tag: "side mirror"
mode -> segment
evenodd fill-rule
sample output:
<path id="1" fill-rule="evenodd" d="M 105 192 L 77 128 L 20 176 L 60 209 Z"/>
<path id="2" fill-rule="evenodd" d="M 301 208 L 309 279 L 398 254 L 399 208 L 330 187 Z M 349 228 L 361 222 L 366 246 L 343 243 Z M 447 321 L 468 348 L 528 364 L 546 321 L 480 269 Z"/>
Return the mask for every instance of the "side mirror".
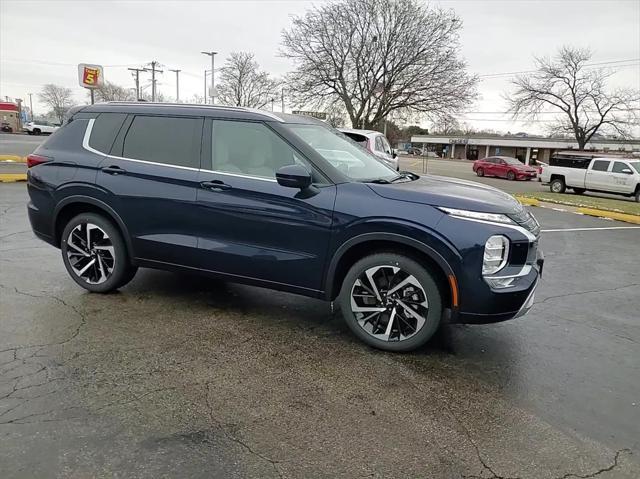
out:
<path id="1" fill-rule="evenodd" d="M 287 165 L 280 168 L 276 173 L 276 179 L 279 185 L 292 188 L 298 188 L 302 190 L 307 189 L 312 183 L 312 178 L 310 172 L 304 167 L 295 163 L 294 165 Z"/>
<path id="2" fill-rule="evenodd" d="M 629 175 L 633 174 L 633 171 L 632 170 L 628 168 L 625 168 L 620 171 L 625 174 L 631 174 Z"/>
<path id="3" fill-rule="evenodd" d="M 397 151 L 395 149 L 393 150 L 392 151 L 392 158 L 394 158 L 394 159 L 398 157 Z"/>

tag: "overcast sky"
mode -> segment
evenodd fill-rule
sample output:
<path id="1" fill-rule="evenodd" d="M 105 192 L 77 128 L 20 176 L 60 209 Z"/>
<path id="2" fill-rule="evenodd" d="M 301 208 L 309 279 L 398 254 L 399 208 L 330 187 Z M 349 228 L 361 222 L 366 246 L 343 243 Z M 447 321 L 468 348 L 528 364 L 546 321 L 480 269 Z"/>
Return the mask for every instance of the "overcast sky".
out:
<path id="1" fill-rule="evenodd" d="M 298 0 L 142 1 L 56 1 L 0 0 L 0 97 L 27 98 L 33 92 L 35 114 L 43 111 L 35 95 L 46 82 L 72 87 L 79 102 L 87 102 L 86 92 L 77 84 L 77 64 L 83 62 L 105 65 L 105 79 L 129 87 L 135 86 L 127 67 L 138 67 L 154 59 L 164 65 L 165 73 L 160 76 L 159 90 L 175 98 L 175 75 L 166 69 L 181 69 L 180 86 L 181 100 L 203 93 L 203 70 L 210 65 L 209 58 L 199 53 L 203 50 L 218 50 L 216 69 L 231 51 L 252 51 L 263 68 L 275 75 L 282 75 L 292 67 L 287 60 L 278 57 L 281 31 L 290 25 L 292 15 L 302 15 L 311 5 L 323 3 Z M 479 86 L 481 98 L 462 118 L 477 128 L 517 131 L 543 132 L 544 121 L 527 125 L 511 123 L 503 112 L 505 108 L 500 95 L 508 86 L 509 76 L 481 76 L 532 69 L 532 55 L 550 55 L 562 44 L 589 47 L 595 52 L 592 62 L 635 60 L 617 63 L 619 70 L 611 82 L 617 86 L 640 88 L 640 0 L 492 0 L 439 0 L 430 3 L 455 10 L 463 21 L 461 40 L 462 54 L 468 63 L 470 71 L 482 77 Z M 143 84 L 148 84 L 148 75 L 143 74 Z"/>

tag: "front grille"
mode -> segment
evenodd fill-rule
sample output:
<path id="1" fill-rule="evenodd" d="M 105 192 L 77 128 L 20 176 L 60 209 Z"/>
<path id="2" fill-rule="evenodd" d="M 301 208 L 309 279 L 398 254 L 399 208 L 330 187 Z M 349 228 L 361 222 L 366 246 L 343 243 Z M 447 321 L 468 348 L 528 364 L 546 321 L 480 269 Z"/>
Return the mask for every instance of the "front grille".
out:
<path id="1" fill-rule="evenodd" d="M 510 218 L 518 224 L 530 232 L 535 236 L 538 237 L 540 233 L 540 225 L 532 214 L 527 210 L 523 208 L 522 210 L 516 213 L 509 215 Z"/>

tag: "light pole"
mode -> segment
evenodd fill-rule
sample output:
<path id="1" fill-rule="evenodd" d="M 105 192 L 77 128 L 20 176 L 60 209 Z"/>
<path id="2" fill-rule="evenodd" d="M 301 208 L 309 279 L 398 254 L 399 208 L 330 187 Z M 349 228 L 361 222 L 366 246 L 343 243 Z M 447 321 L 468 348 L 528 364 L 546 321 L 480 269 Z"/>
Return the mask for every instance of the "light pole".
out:
<path id="1" fill-rule="evenodd" d="M 179 72 L 181 72 L 181 70 L 179 69 L 171 69 L 168 71 L 175 72 L 176 74 L 176 103 L 178 103 L 180 102 L 179 95 Z"/>
<path id="2" fill-rule="evenodd" d="M 28 93 L 30 102 L 30 117 L 31 115 L 30 121 L 34 122 L 34 116 L 32 100 L 32 93 Z"/>
<path id="3" fill-rule="evenodd" d="M 207 52 L 203 51 L 202 54 L 207 55 L 211 57 L 211 99 L 212 104 L 215 104 L 215 73 L 214 75 L 215 69 L 215 56 L 218 52 L 213 51 Z"/>
<path id="4" fill-rule="evenodd" d="M 207 98 L 207 76 L 210 72 L 209 70 L 205 69 L 204 72 L 204 94 L 203 98 L 204 104 L 207 104 L 208 103 Z"/>

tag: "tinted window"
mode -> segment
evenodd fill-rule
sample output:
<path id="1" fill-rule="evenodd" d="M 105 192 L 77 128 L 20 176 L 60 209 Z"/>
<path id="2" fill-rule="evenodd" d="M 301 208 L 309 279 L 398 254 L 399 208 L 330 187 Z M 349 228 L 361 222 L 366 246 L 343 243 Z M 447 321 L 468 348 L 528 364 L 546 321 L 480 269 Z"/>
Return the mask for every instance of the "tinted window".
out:
<path id="1" fill-rule="evenodd" d="M 202 124 L 202 120 L 193 118 L 135 116 L 124 140 L 123 157 L 179 166 L 197 168 L 199 164 Z"/>
<path id="2" fill-rule="evenodd" d="M 622 173 L 624 169 L 625 170 L 630 170 L 629 166 L 627 164 L 620 162 L 616 161 L 613 165 L 612 172 L 617 173 Z"/>
<path id="3" fill-rule="evenodd" d="M 89 145 L 93 148 L 104 153 L 109 153 L 114 140 L 120 128 L 126 117 L 126 114 L 114 113 L 102 113 L 95 120 L 89 141 Z"/>
<path id="4" fill-rule="evenodd" d="M 282 139 L 262 123 L 256 123 L 233 121 L 214 120 L 212 145 L 213 157 L 213 170 L 228 173 L 266 178 L 275 179 L 275 173 L 280 167 L 297 163 L 304 164 L 299 155 Z"/>
<path id="5" fill-rule="evenodd" d="M 344 134 L 362 146 L 366 148 L 368 143 L 367 142 L 367 137 L 359 134 L 351 133 L 347 133 L 345 132 Z"/>
<path id="6" fill-rule="evenodd" d="M 381 137 L 379 136 L 378 135 L 375 139 L 375 149 L 378 151 L 383 152 L 384 150 L 384 148 Z"/>
<path id="7" fill-rule="evenodd" d="M 590 163 L 591 159 L 592 158 L 573 157 L 555 156 L 550 159 L 549 164 L 551 166 L 565 167 L 574 168 L 586 169 Z"/>
<path id="8" fill-rule="evenodd" d="M 592 170 L 599 171 L 607 171 L 608 168 L 610 163 L 609 161 L 600 160 L 596 160 L 593 164 Z"/>

